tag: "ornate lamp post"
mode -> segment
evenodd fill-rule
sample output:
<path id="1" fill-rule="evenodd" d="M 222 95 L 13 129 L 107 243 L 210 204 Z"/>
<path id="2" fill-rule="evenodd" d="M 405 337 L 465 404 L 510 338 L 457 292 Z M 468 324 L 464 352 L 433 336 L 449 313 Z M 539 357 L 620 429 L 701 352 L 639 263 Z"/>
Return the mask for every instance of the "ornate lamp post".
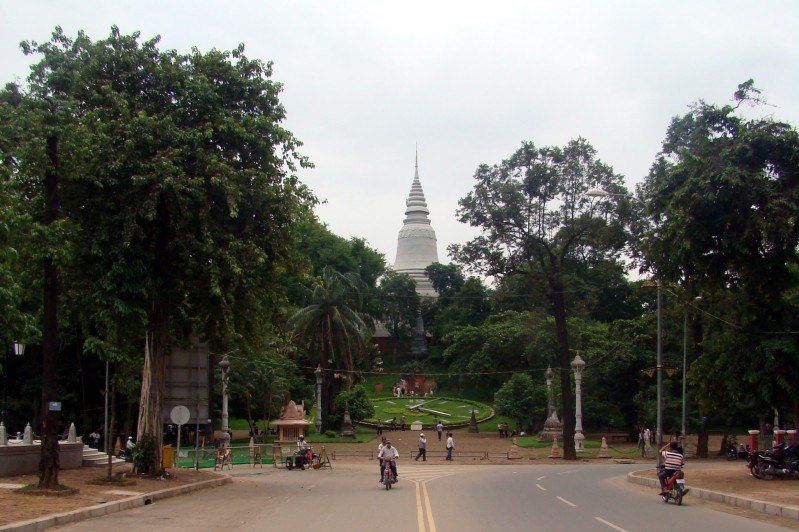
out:
<path id="1" fill-rule="evenodd" d="M 581 389 L 582 373 L 585 363 L 578 353 L 570 364 L 574 372 L 575 382 L 575 396 L 576 400 L 575 413 L 575 432 L 574 436 L 575 450 L 579 452 L 584 450 L 583 440 L 586 438 L 583 434 L 581 402 Z"/>
<path id="2" fill-rule="evenodd" d="M 315 371 L 316 383 L 316 394 L 315 403 L 316 410 L 315 421 L 316 433 L 319 434 L 321 433 L 321 399 L 322 377 L 322 371 L 320 366 L 318 366 Z"/>
<path id="3" fill-rule="evenodd" d="M 222 389 L 222 426 L 221 447 L 228 447 L 230 442 L 229 425 L 228 402 L 228 392 L 227 388 L 228 384 L 228 373 L 230 365 L 230 362 L 226 354 L 220 361 L 219 364 L 222 374 L 222 379 L 221 383 Z"/>

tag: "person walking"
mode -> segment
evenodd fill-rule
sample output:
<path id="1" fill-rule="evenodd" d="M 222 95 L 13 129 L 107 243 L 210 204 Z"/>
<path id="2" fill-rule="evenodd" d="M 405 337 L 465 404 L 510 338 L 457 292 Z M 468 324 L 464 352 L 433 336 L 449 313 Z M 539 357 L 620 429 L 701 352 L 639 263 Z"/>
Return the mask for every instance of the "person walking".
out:
<path id="1" fill-rule="evenodd" d="M 405 431 L 406 429 L 406 421 L 405 416 L 402 416 L 401 419 L 401 431 Z"/>
<path id="2" fill-rule="evenodd" d="M 447 453 L 446 460 L 448 461 L 452 461 L 452 453 L 455 446 L 454 447 L 454 442 L 453 437 L 451 432 L 447 433 L 446 447 Z"/>
<path id="3" fill-rule="evenodd" d="M 382 435 L 383 433 L 383 425 L 381 420 L 379 418 L 378 420 L 376 430 L 376 434 L 378 435 Z"/>
<path id="4" fill-rule="evenodd" d="M 646 456 L 645 455 L 644 431 L 642 430 L 640 431 L 639 432 L 638 439 L 638 443 L 637 445 L 642 457 Z"/>
<path id="5" fill-rule="evenodd" d="M 416 457 L 415 456 L 415 461 L 418 461 L 419 458 L 422 457 L 423 461 L 426 461 L 426 438 L 424 433 L 420 433 L 418 441 L 418 447 L 419 451 Z"/>
<path id="6" fill-rule="evenodd" d="M 438 437 L 438 440 L 441 441 L 442 439 L 443 427 L 444 429 L 442 422 L 438 420 L 436 425 L 436 429 Z"/>

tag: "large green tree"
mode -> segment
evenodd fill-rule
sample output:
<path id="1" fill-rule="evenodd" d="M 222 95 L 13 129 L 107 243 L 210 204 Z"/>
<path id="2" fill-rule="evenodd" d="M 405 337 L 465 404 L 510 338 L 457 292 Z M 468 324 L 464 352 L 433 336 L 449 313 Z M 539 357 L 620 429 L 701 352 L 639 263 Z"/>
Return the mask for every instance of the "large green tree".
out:
<path id="1" fill-rule="evenodd" d="M 161 468 L 162 403 L 166 357 L 171 346 L 196 332 L 216 346 L 229 346 L 273 309 L 281 291 L 274 281 L 292 258 L 291 222 L 298 213 L 306 210 L 310 197 L 291 172 L 306 161 L 295 153 L 300 143 L 280 125 L 286 114 L 278 99 L 281 85 L 271 80 L 271 65 L 245 57 L 243 45 L 232 51 L 180 53 L 158 49 L 158 38 L 141 42 L 138 33 L 123 35 L 114 27 L 108 38 L 94 42 L 81 32 L 73 39 L 57 29 L 49 43 L 25 43 L 25 51 L 44 57 L 32 69 L 27 96 L 45 107 L 42 117 L 45 156 L 57 148 L 58 166 L 51 157 L 33 157 L 21 147 L 19 154 L 47 171 L 56 168 L 65 186 L 60 205 L 70 228 L 70 263 L 64 277 L 90 306 L 96 333 L 109 342 L 122 325 L 144 345 L 138 436 L 154 440 L 156 451 L 144 470 L 155 471 Z M 22 182 L 35 172 L 31 170 L 18 173 Z M 50 142 L 47 131 L 58 133 L 56 142 Z M 59 102 L 58 112 L 52 111 L 53 102 Z"/>
<path id="2" fill-rule="evenodd" d="M 741 111 L 739 106 L 763 103 L 751 80 L 738 86 L 733 103 L 720 106 L 701 101 L 692 106 L 690 112 L 671 121 L 661 153 L 639 191 L 644 206 L 638 231 L 644 268 L 666 283 L 681 286 L 672 292 L 688 309 L 695 362 L 694 385 L 705 412 L 718 409 L 720 403 L 748 405 L 766 415 L 772 407 L 789 406 L 796 410 L 799 387 L 791 377 L 799 360 L 799 336 L 782 332 L 799 330 L 797 315 L 786 296 L 797 286 L 797 254 L 799 250 L 799 135 L 793 126 L 770 117 L 749 119 Z M 704 297 L 701 303 L 692 302 L 696 296 Z"/>
<path id="3" fill-rule="evenodd" d="M 570 359 L 567 325 L 567 297 L 570 291 L 567 274 L 574 266 L 585 260 L 611 260 L 616 259 L 626 243 L 624 217 L 627 202 L 595 202 L 585 194 L 591 188 L 601 188 L 614 193 L 624 193 L 622 179 L 611 167 L 597 159 L 595 150 L 585 139 L 579 138 L 561 147 L 538 147 L 527 141 L 506 160 L 494 165 L 482 164 L 475 172 L 476 183 L 473 190 L 459 201 L 459 219 L 479 229 L 481 234 L 462 246 L 453 246 L 452 253 L 457 260 L 487 275 L 500 276 L 512 274 L 526 276 L 530 287 L 545 285 L 554 321 L 557 343 L 556 363 L 559 369 L 563 398 L 564 440 L 564 458 L 576 459 L 573 438 L 574 430 L 573 397 L 569 381 Z"/>

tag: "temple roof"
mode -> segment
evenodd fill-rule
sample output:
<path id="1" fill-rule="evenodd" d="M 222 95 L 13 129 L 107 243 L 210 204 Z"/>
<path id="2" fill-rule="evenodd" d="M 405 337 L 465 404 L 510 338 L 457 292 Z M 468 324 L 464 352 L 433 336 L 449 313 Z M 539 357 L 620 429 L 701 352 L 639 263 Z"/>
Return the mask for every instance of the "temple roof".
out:
<path id="1" fill-rule="evenodd" d="M 304 418 L 304 403 L 297 405 L 292 399 L 282 409 L 280 417 L 275 423 L 277 425 L 306 425 L 311 423 Z"/>

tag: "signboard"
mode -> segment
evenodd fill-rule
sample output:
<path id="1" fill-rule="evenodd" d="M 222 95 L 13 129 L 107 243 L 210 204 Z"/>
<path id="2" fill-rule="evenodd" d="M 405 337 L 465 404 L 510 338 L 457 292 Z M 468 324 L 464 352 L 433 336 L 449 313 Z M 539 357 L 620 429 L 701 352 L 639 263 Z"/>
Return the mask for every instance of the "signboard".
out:
<path id="1" fill-rule="evenodd" d="M 199 424 L 204 425 L 210 416 L 208 407 L 211 390 L 211 373 L 209 369 L 210 351 L 207 344 L 195 341 L 187 348 L 173 348 L 167 360 L 165 381 L 165 390 L 162 411 L 162 419 L 164 424 L 175 423 L 171 418 L 171 413 L 174 407 L 182 405 L 187 406 L 190 413 L 190 417 L 185 424 L 192 425 L 196 424 L 199 409 Z"/>
<path id="2" fill-rule="evenodd" d="M 55 412 L 60 412 L 62 409 L 62 403 L 59 401 L 55 401 L 51 402 L 48 402 L 48 411 Z"/>

